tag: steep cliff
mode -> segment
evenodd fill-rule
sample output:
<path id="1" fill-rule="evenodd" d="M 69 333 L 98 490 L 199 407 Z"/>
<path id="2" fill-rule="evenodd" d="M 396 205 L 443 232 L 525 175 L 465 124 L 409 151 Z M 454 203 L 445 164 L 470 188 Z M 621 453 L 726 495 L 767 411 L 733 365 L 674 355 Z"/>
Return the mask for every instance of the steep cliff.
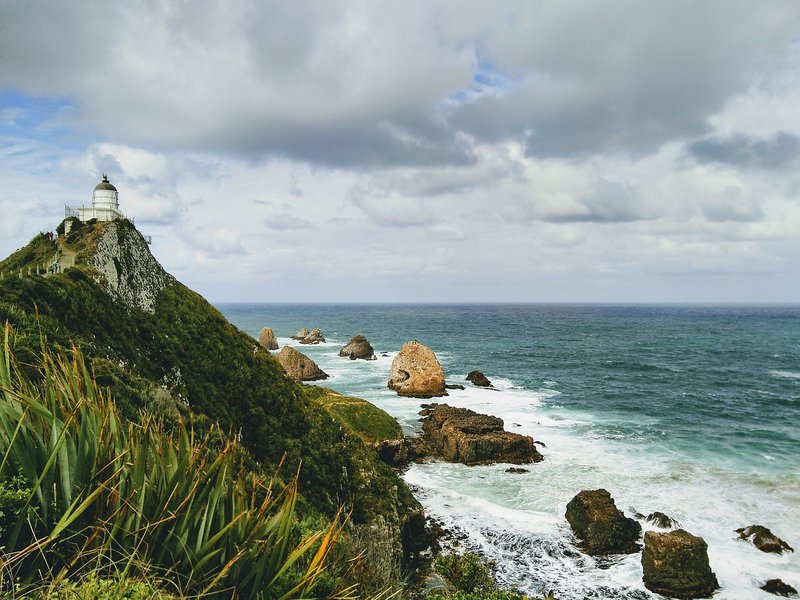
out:
<path id="1" fill-rule="evenodd" d="M 75 252 L 75 266 L 48 276 L 37 275 L 34 267 L 57 252 L 57 243 L 42 235 L 0 264 L 0 323 L 8 322 L 16 331 L 14 353 L 25 362 L 26 353 L 33 357 L 43 340 L 50 347 L 67 349 L 73 344 L 80 346 L 100 383 L 109 386 L 123 413 L 136 420 L 141 410 L 159 412 L 167 418 L 189 417 L 201 431 L 214 422 L 240 437 L 253 456 L 255 469 L 271 470 L 284 459 L 283 471 L 290 475 L 301 466 L 301 493 L 314 509 L 330 515 L 343 506 L 357 522 L 389 532 L 399 550 L 403 538 L 407 551 L 416 545 L 422 510 L 401 479 L 377 458 L 377 454 L 285 373 L 276 360 L 253 339 L 234 327 L 209 303 L 166 273 L 156 260 L 139 232 L 127 220 L 114 222 L 77 224 L 63 242 Z"/>

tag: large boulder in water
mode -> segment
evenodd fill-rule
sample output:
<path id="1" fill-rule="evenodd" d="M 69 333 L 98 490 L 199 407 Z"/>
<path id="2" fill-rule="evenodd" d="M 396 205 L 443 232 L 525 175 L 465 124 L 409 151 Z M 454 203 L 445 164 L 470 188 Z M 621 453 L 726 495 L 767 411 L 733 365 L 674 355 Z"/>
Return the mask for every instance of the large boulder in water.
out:
<path id="1" fill-rule="evenodd" d="M 608 491 L 603 489 L 581 491 L 568 503 L 565 516 L 575 534 L 580 541 L 582 547 L 589 555 L 601 555 L 627 553 L 636 553 L 639 549 L 638 540 L 641 534 L 641 525 L 636 521 L 626 516 L 617 508 L 613 499 Z"/>
<path id="2" fill-rule="evenodd" d="M 760 551 L 768 553 L 776 553 L 781 554 L 785 551 L 793 552 L 793 548 L 786 542 L 772 533 L 770 529 L 760 525 L 752 525 L 748 527 L 735 530 L 741 539 L 749 539 Z"/>
<path id="3" fill-rule="evenodd" d="M 276 358 L 289 376 L 300 381 L 311 381 L 327 379 L 328 375 L 322 371 L 315 362 L 300 352 L 289 346 L 285 346 L 276 356 Z"/>
<path id="4" fill-rule="evenodd" d="M 311 344 L 315 345 L 320 343 L 325 342 L 322 332 L 319 328 L 316 328 L 299 340 L 299 343 L 308 345 Z"/>
<path id="5" fill-rule="evenodd" d="M 359 359 L 368 360 L 376 360 L 374 349 L 366 338 L 362 335 L 355 335 L 339 352 L 339 357 L 347 357 L 353 360 Z"/>
<path id="6" fill-rule="evenodd" d="M 491 387 L 491 382 L 481 371 L 473 370 L 467 375 L 466 380 L 470 381 L 474 385 L 480 387 Z"/>
<path id="7" fill-rule="evenodd" d="M 644 549 L 642 554 L 643 582 L 646 588 L 656 593 L 673 598 L 709 598 L 719 586 L 715 575 L 710 567 L 707 551 L 707 545 L 703 538 L 695 536 L 681 529 L 669 532 L 646 531 L 644 538 Z"/>
<path id="8" fill-rule="evenodd" d="M 261 346 L 268 350 L 274 350 L 279 348 L 278 343 L 273 331 L 270 327 L 264 327 L 259 334 L 258 340 Z"/>
<path id="9" fill-rule="evenodd" d="M 445 404 L 429 404 L 420 414 L 424 416 L 422 423 L 423 434 L 415 445 L 416 457 L 420 458 L 426 454 L 436 456 L 451 462 L 461 462 L 469 465 L 498 463 L 499 462 L 522 464 L 542 461 L 543 457 L 535 447 L 535 442 L 531 437 L 505 431 L 503 420 L 497 417 L 478 413 L 468 409 L 452 407 Z"/>
<path id="10" fill-rule="evenodd" d="M 426 398 L 446 395 L 444 371 L 432 350 L 416 341 L 410 341 L 405 343 L 392 363 L 388 387 L 397 391 L 398 395 L 404 396 Z"/>

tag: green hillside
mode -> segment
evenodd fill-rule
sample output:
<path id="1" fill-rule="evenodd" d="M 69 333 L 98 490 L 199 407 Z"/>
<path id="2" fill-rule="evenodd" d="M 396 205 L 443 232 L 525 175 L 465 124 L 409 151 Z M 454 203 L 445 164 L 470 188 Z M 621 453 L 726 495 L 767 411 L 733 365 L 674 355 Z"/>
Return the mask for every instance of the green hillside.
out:
<path id="1" fill-rule="evenodd" d="M 142 410 L 170 421 L 189 420 L 197 432 L 211 432 L 213 423 L 241 440 L 255 469 L 268 474 L 284 459 L 282 472 L 290 476 L 300 468 L 299 489 L 307 510 L 332 517 L 340 507 L 351 514 L 352 522 L 379 533 L 407 555 L 425 544 L 421 508 L 397 474 L 380 460 L 353 429 L 353 423 L 382 421 L 385 413 L 365 402 L 363 419 L 349 415 L 346 424 L 337 420 L 336 411 L 327 412 L 318 397 L 287 377 L 275 359 L 247 335 L 235 328 L 208 302 L 164 272 L 155 261 L 141 235 L 130 222 L 74 223 L 72 232 L 60 243 L 39 234 L 25 247 L 0 263 L 0 323 L 8 322 L 14 330 L 12 353 L 33 373 L 43 346 L 55 352 L 67 352 L 74 345 L 80 348 L 98 383 L 109 387 L 120 411 L 127 419 L 138 420 Z M 37 275 L 59 251 L 59 243 L 75 254 L 73 266 L 49 275 Z"/>

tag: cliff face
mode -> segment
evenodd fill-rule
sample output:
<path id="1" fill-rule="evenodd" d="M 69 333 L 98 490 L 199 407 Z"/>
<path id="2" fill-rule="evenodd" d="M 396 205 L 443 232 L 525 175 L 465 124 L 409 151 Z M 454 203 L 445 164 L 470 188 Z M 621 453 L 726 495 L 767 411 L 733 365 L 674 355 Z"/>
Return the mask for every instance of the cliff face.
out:
<path id="1" fill-rule="evenodd" d="M 135 307 L 152 314 L 155 310 L 156 301 L 160 294 L 167 286 L 174 282 L 174 278 L 167 274 L 152 254 L 142 235 L 128 221 L 111 221 L 102 226 L 95 240 L 95 244 L 86 260 L 86 264 L 97 269 L 108 292 L 117 301 L 130 307 Z"/>

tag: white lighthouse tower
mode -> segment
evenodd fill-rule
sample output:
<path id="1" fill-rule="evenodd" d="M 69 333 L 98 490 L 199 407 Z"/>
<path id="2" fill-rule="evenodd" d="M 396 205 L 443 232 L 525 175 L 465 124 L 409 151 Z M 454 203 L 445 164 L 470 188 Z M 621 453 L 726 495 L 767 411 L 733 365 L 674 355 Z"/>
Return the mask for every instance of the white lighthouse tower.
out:
<path id="1" fill-rule="evenodd" d="M 84 206 L 74 209 L 66 207 L 66 217 L 75 217 L 84 222 L 93 219 L 100 221 L 110 221 L 119 218 L 124 220 L 125 217 L 119 208 L 118 191 L 109 181 L 107 176 L 103 174 L 102 181 L 95 186 L 92 198 L 92 206 L 88 207 Z"/>

